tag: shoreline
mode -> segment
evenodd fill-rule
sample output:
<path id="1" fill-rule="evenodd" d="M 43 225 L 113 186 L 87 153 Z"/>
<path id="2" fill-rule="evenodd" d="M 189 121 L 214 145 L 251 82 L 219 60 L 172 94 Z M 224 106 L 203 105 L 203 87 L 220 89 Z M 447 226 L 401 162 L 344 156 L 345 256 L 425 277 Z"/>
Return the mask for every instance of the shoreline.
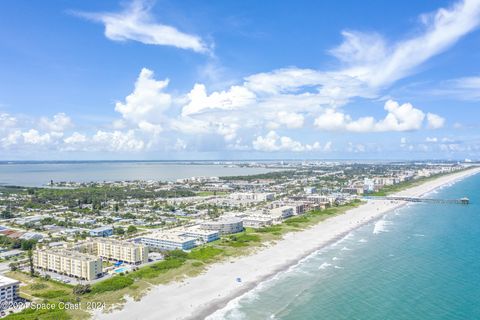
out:
<path id="1" fill-rule="evenodd" d="M 212 265 L 203 273 L 195 277 L 185 279 L 181 281 L 153 287 L 139 302 L 129 298 L 121 310 L 115 310 L 109 313 L 94 313 L 95 318 L 102 319 L 115 319 L 119 316 L 130 319 L 202 319 L 209 316 L 228 305 L 230 301 L 238 298 L 276 275 L 294 266 L 313 253 L 340 240 L 356 229 L 380 218 L 389 212 L 405 205 L 406 201 L 376 200 L 370 200 L 365 203 L 344 213 L 326 220 L 305 230 L 286 234 L 283 239 L 250 255 L 236 258 Z M 468 170 L 443 176 L 416 186 L 401 191 L 395 194 L 399 196 L 413 196 L 420 197 L 439 188 L 480 172 L 480 167 L 475 167 Z M 236 281 L 237 277 L 243 278 L 241 284 Z"/>

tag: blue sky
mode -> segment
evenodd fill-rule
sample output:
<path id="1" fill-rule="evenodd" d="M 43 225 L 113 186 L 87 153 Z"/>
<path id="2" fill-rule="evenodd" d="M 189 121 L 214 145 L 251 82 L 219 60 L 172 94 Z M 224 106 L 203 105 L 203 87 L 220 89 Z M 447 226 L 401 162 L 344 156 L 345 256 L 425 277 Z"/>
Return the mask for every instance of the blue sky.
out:
<path id="1" fill-rule="evenodd" d="M 276 158 L 325 159 L 345 158 L 354 159 L 480 159 L 479 109 L 480 91 L 480 0 L 454 1 L 421 1 L 398 3 L 382 1 L 119 1 L 34 1 L 9 0 L 0 2 L 0 160 L 87 159 L 272 159 Z"/>

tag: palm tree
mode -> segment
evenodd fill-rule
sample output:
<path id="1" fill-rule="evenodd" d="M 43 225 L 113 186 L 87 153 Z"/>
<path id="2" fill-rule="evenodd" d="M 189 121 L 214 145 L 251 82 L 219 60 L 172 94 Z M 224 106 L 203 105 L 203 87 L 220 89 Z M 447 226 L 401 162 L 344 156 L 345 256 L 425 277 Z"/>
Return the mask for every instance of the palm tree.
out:
<path id="1" fill-rule="evenodd" d="M 29 249 L 27 253 L 29 262 L 30 274 L 33 277 L 35 274 L 34 266 L 33 261 L 33 253 L 32 249 Z"/>

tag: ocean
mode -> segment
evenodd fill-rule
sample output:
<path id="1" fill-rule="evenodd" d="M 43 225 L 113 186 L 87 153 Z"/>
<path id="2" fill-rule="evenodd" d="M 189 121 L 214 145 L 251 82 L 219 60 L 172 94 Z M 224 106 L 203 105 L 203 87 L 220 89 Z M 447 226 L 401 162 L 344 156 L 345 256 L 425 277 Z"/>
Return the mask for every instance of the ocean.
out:
<path id="1" fill-rule="evenodd" d="M 411 204 L 388 213 L 381 219 L 358 229 L 336 243 L 312 254 L 287 270 L 264 282 L 251 291 L 232 301 L 224 308 L 212 315 L 207 319 L 282 319 L 289 320 L 319 319 L 398 320 L 427 319 L 463 320 L 480 319 L 480 174 L 433 191 L 427 196 L 438 198 L 459 198 L 467 195 L 472 202 L 468 205 L 446 205 L 419 203 Z"/>
<path id="2" fill-rule="evenodd" d="M 274 171 L 273 169 L 254 167 L 241 167 L 228 165 L 207 163 L 151 162 L 136 161 L 92 162 L 59 162 L 15 163 L 4 162 L 0 163 L 0 185 L 11 185 L 36 187 L 46 185 L 52 180 L 58 182 L 66 181 L 81 182 L 90 182 L 136 180 L 147 180 L 170 181 L 197 176 L 225 176 L 248 175 L 259 174 Z"/>

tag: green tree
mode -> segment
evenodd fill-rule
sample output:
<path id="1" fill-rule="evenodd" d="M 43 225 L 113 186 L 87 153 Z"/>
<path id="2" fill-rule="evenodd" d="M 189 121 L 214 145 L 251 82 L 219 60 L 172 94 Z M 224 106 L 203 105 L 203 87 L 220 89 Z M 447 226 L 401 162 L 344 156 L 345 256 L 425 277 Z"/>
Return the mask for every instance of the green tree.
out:
<path id="1" fill-rule="evenodd" d="M 9 267 L 11 271 L 17 271 L 18 269 L 18 263 L 13 262 L 9 264 Z"/>
<path id="2" fill-rule="evenodd" d="M 0 218 L 5 219 L 9 219 L 13 218 L 13 215 L 10 210 L 5 210 L 0 214 Z"/>
<path id="3" fill-rule="evenodd" d="M 137 228 L 135 226 L 131 225 L 127 228 L 127 233 L 129 233 L 129 234 L 137 232 Z"/>
<path id="4" fill-rule="evenodd" d="M 119 228 L 114 228 L 114 233 L 120 235 L 121 235 L 125 234 L 125 230 L 121 227 L 117 227 Z"/>
<path id="5" fill-rule="evenodd" d="M 22 240 L 20 246 L 21 249 L 24 250 L 32 250 L 34 247 L 36 243 L 36 241 L 34 240 Z"/>

